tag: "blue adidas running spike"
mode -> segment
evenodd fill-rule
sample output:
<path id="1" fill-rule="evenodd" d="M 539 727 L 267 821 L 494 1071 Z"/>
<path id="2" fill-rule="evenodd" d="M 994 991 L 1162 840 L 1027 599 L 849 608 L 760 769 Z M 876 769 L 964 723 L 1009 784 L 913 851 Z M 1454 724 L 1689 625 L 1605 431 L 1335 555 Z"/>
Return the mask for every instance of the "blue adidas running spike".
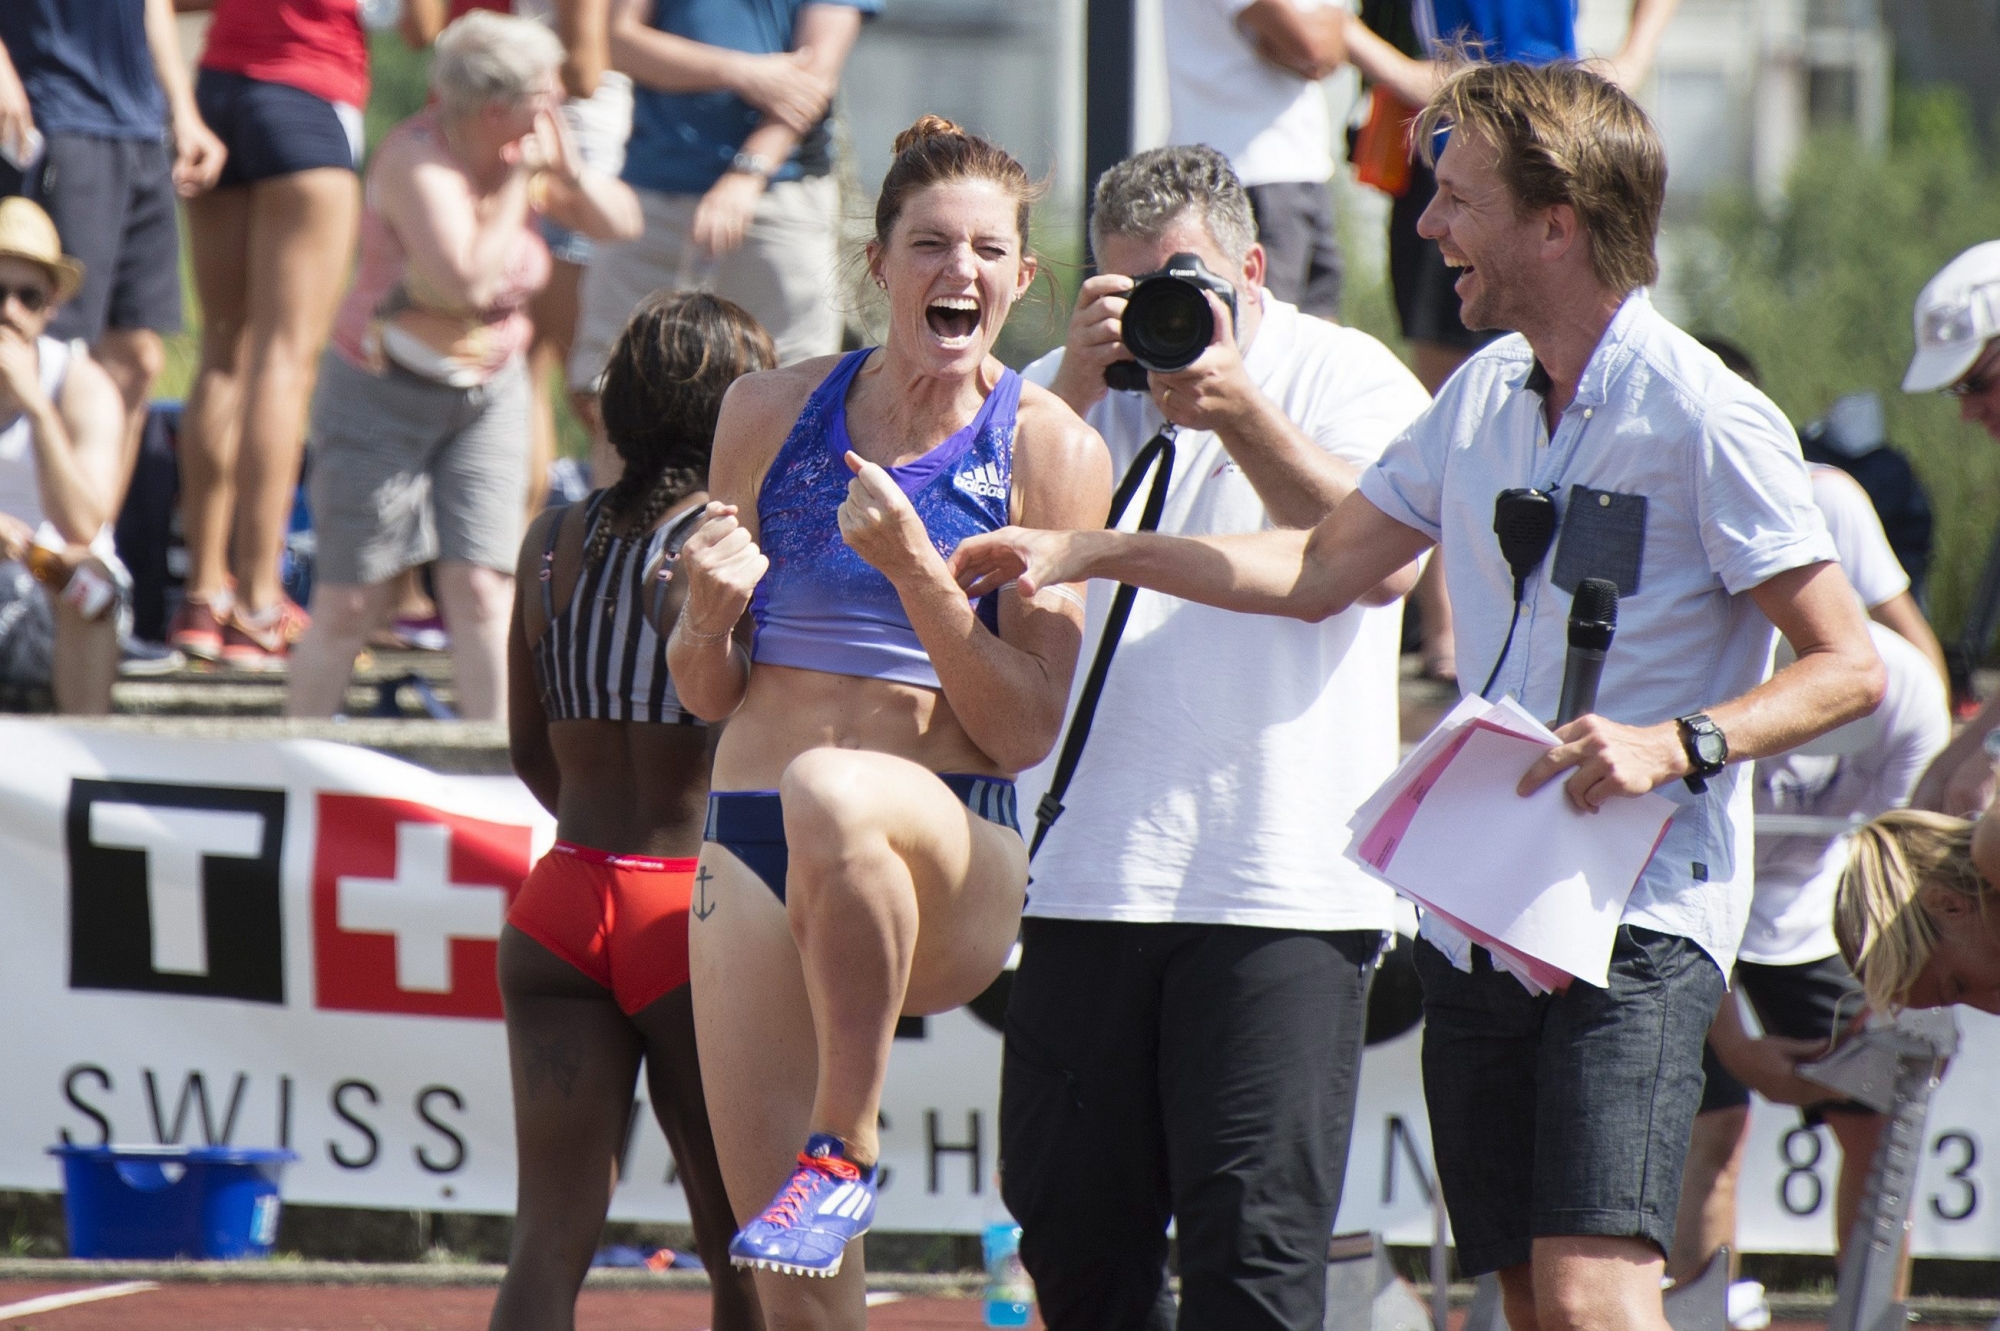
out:
<path id="1" fill-rule="evenodd" d="M 747 1224 L 733 1239 L 728 1250 L 733 1264 L 807 1277 L 831 1277 L 839 1273 L 846 1245 L 869 1230 L 875 1210 L 878 1167 L 863 1168 L 847 1160 L 842 1142 L 830 1134 L 813 1134 L 798 1159 L 798 1166 L 761 1215 Z"/>

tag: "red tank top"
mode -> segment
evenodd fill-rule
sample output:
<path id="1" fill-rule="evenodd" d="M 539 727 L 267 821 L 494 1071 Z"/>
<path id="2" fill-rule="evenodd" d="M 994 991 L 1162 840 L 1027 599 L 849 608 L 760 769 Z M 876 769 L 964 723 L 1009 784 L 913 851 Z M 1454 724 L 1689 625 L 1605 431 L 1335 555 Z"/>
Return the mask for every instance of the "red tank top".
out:
<path id="1" fill-rule="evenodd" d="M 324 99 L 357 107 L 366 106 L 369 89 L 368 43 L 359 18 L 359 0 L 218 0 L 200 66 L 293 87 Z"/>

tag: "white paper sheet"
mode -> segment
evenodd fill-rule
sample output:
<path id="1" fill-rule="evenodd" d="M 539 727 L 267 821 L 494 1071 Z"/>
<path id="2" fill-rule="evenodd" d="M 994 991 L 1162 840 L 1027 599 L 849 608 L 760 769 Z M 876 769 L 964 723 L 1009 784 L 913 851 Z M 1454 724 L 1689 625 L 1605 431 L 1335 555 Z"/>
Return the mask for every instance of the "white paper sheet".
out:
<path id="1" fill-rule="evenodd" d="M 1524 799 L 1515 792 L 1520 777 L 1548 747 L 1547 741 L 1477 727 L 1418 807 L 1386 867 L 1386 878 L 1401 890 L 1535 958 L 1600 987 L 1607 983 L 1609 958 L 1625 902 L 1675 810 L 1673 802 L 1656 794 L 1609 800 L 1593 815 L 1571 805 L 1558 778 Z"/>

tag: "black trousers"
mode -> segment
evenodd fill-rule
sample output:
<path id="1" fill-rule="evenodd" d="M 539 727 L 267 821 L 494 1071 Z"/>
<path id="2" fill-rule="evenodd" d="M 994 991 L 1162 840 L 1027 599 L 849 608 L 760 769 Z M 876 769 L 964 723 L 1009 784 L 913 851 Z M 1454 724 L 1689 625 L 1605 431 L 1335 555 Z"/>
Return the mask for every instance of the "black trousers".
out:
<path id="1" fill-rule="evenodd" d="M 1317 1331 L 1323 1320 L 1326 1253 L 1343 1180 L 1362 1050 L 1367 988 L 1382 935 L 1373 931 L 1325 932 L 1212 925 L 1087 922 L 1029 918 L 1023 923 L 1023 953 L 1007 1012 L 1000 1115 L 1002 1196 L 1023 1230 L 1021 1253 L 1050 1331 L 1162 1331 L 1177 1324 L 1165 1278 L 1168 1221 L 1175 1222 L 1179 1247 L 1181 1331 Z"/>

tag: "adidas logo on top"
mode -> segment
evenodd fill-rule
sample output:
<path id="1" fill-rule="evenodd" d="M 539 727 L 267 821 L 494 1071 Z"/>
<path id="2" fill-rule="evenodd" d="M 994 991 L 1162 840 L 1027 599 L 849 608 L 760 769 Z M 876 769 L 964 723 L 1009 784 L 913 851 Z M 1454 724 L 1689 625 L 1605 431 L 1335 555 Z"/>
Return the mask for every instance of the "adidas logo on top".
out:
<path id="1" fill-rule="evenodd" d="M 988 461 L 970 470 L 957 474 L 954 478 L 954 485 L 967 494 L 984 499 L 1006 500 L 1008 496 L 1008 487 L 1001 475 L 996 462 Z"/>

